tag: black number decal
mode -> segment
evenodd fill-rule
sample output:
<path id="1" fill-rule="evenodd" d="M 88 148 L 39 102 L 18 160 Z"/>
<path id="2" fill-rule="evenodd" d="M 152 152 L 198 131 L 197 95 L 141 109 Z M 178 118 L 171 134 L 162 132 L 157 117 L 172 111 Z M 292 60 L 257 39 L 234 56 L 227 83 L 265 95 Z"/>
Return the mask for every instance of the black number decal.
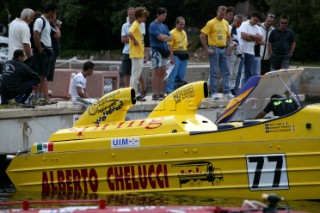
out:
<path id="1" fill-rule="evenodd" d="M 257 164 L 255 171 L 255 172 L 252 188 L 258 188 L 260 182 L 261 174 L 264 162 L 264 158 L 262 157 L 251 157 L 250 159 L 249 157 L 249 162 L 256 162 Z"/>
<path id="2" fill-rule="evenodd" d="M 271 186 L 275 187 L 279 187 L 281 176 L 282 167 L 283 163 L 283 159 L 282 156 L 268 156 L 268 161 L 272 162 L 276 162 L 275 174 L 274 176 L 273 185 Z"/>
<path id="3" fill-rule="evenodd" d="M 289 184 L 287 171 L 286 156 L 285 154 L 262 154 L 260 155 L 247 155 L 246 157 L 247 163 L 247 167 L 249 182 L 250 189 L 254 191 L 265 190 L 278 190 L 289 189 Z"/>

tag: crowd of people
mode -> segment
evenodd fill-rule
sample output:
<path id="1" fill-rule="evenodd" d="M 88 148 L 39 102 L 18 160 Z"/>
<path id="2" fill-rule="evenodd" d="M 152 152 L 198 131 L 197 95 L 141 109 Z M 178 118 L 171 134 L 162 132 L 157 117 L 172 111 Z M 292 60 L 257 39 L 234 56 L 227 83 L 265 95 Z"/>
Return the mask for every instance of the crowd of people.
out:
<path id="1" fill-rule="evenodd" d="M 61 22 L 57 18 L 57 13 L 58 7 L 53 3 L 46 3 L 43 13 L 34 11 L 30 8 L 26 8 L 22 10 L 20 17 L 12 21 L 9 26 L 9 60 L 3 65 L 3 78 L 1 84 L 1 104 L 3 105 L 12 100 L 24 106 L 26 106 L 31 103 L 26 103 L 33 88 L 36 88 L 34 104 L 41 105 L 53 104 L 57 102 L 49 98 L 48 89 L 48 81 L 53 81 L 54 77 L 55 62 L 59 54 L 60 44 L 59 40 L 61 36 L 60 28 Z"/>
<path id="2" fill-rule="evenodd" d="M 241 87 L 253 76 L 262 75 L 272 70 L 284 69 L 288 68 L 290 59 L 295 49 L 295 36 L 293 30 L 288 27 L 289 18 L 284 15 L 280 17 L 280 25 L 277 29 L 273 25 L 276 16 L 270 13 L 266 15 L 264 21 L 261 13 L 258 11 L 253 12 L 249 18 L 241 14 L 235 14 L 234 7 L 219 6 L 215 17 L 206 24 L 201 30 L 200 39 L 203 49 L 208 54 L 210 66 L 208 82 L 210 89 L 212 100 L 218 100 L 219 71 L 221 74 L 221 82 L 223 86 L 223 99 L 230 100 L 235 96 Z M 164 23 L 167 15 L 167 9 L 162 7 L 156 10 L 156 19 L 150 24 L 149 31 L 151 54 L 151 69 L 153 69 L 151 82 L 152 90 L 152 100 L 157 100 L 161 99 L 172 92 L 177 88 L 177 82 L 184 81 L 189 57 L 188 48 L 188 40 L 187 35 L 184 29 L 186 22 L 185 18 L 181 16 L 176 18 L 175 28 L 170 31 Z M 126 45 L 123 52 L 122 73 L 126 78 L 130 78 L 130 72 L 138 74 L 134 76 L 135 81 L 129 85 L 136 89 L 139 82 L 141 87 L 141 92 L 137 99 L 142 101 L 145 96 L 145 85 L 141 75 L 142 59 L 138 68 L 134 67 L 129 68 L 129 62 L 136 60 L 134 56 L 132 56 L 130 48 L 138 47 L 140 43 L 136 38 L 131 38 L 127 32 L 132 28 L 130 26 L 133 21 L 134 8 L 129 8 L 128 13 L 129 21 L 123 25 L 121 36 L 123 43 L 128 42 L 132 39 L 132 44 L 129 49 Z M 167 79 L 166 84 L 163 83 L 168 63 L 174 66 Z M 144 33 L 140 34 L 141 46 L 144 46 L 143 37 Z M 140 8 L 136 8 L 135 11 L 143 10 Z M 148 12 L 144 17 L 148 18 Z M 136 14 L 135 19 L 139 18 Z"/>
<path id="3" fill-rule="evenodd" d="M 154 21 L 150 24 L 149 29 L 150 46 L 151 52 L 150 68 L 153 69 L 151 80 L 152 92 L 152 100 L 160 100 L 172 92 L 176 89 L 176 82 L 184 81 L 189 57 L 188 48 L 188 41 L 186 32 L 184 30 L 186 20 L 182 16 L 176 17 L 176 27 L 170 31 L 167 26 L 163 23 L 166 19 L 167 15 L 167 8 L 161 7 L 155 11 L 156 16 Z M 123 50 L 122 65 L 122 73 L 124 76 L 125 87 L 130 82 L 129 86 L 138 91 L 138 85 L 139 81 L 141 93 L 137 96 L 137 100 L 144 101 L 146 94 L 146 88 L 141 73 L 143 66 L 143 62 L 146 62 L 146 55 L 144 52 L 144 29 L 145 25 L 142 25 L 150 13 L 143 7 L 134 8 L 130 7 L 128 10 L 129 21 L 123 24 L 121 34 L 121 40 L 125 45 Z M 169 76 L 165 88 L 164 87 L 164 80 L 166 76 L 167 64 L 175 65 Z"/>
<path id="4" fill-rule="evenodd" d="M 276 15 L 271 14 L 267 14 L 263 23 L 261 23 L 263 19 L 262 14 L 258 11 L 253 12 L 248 20 L 242 14 L 234 14 L 233 7 L 220 6 L 217 11 L 217 16 L 213 19 L 209 21 L 201 31 L 200 39 L 204 49 L 209 55 L 210 67 L 209 80 L 211 94 L 211 98 L 215 100 L 219 99 L 217 92 L 217 87 L 218 71 L 220 71 L 223 85 L 223 98 L 229 100 L 233 98 L 237 93 L 242 85 L 243 85 L 253 76 L 262 75 L 272 70 L 284 69 L 288 69 L 290 59 L 295 49 L 295 36 L 293 30 L 287 27 L 289 18 L 284 15 L 280 17 L 280 26 L 274 29 L 273 24 Z"/>
<path id="5" fill-rule="evenodd" d="M 262 24 L 262 14 L 257 11 L 253 12 L 248 20 L 244 15 L 236 14 L 233 7 L 219 6 L 215 17 L 207 22 L 201 30 L 200 39 L 203 49 L 208 55 L 210 65 L 208 82 L 211 94 L 210 98 L 218 100 L 219 71 L 221 75 L 221 83 L 223 87 L 223 99 L 229 100 L 233 98 L 239 90 L 252 76 L 261 75 L 272 70 L 289 68 L 290 59 L 295 49 L 295 36 L 293 30 L 288 27 L 289 18 L 284 15 L 280 17 L 280 25 L 277 29 L 272 25 L 276 17 L 272 14 L 267 14 Z M 23 105 L 27 98 L 19 98 L 28 96 L 34 83 L 39 81 L 36 92 L 36 103 L 42 105 L 56 103 L 56 101 L 50 98 L 48 92 L 48 81 L 53 81 L 54 77 L 55 62 L 59 54 L 60 45 L 59 40 L 61 36 L 60 27 L 62 22 L 57 19 L 57 6 L 52 3 L 47 3 L 42 15 L 28 8 L 23 10 L 20 17 L 12 21 L 9 28 L 9 57 L 13 59 L 6 62 L 4 73 L 6 83 L 2 83 L 1 88 L 2 104 L 6 104 L 12 98 Z M 179 82 L 184 82 L 189 58 L 187 34 L 184 29 L 186 24 L 185 18 L 181 16 L 176 17 L 175 27 L 170 31 L 164 23 L 167 16 L 167 8 L 161 7 L 155 11 L 155 19 L 151 23 L 148 30 L 150 41 L 150 67 L 153 71 L 151 79 L 152 95 L 152 100 L 160 100 L 175 90 L 179 86 Z M 144 101 L 146 94 L 146 85 L 141 74 L 146 58 L 144 37 L 146 33 L 145 23 L 149 15 L 148 10 L 144 7 L 128 7 L 127 12 L 128 19 L 123 25 L 121 31 L 121 40 L 123 44 L 121 73 L 124 77 L 124 86 L 134 88 L 137 93 L 137 100 Z M 90 64 L 85 64 L 82 72 L 75 76 L 72 91 L 72 99 L 76 105 L 80 98 L 89 98 L 85 90 L 85 80 L 87 75 L 92 75 L 94 64 Z M 29 67 L 26 73 L 32 74 L 19 78 L 12 74 L 18 65 L 21 70 L 23 61 Z M 168 64 L 174 67 L 164 83 Z M 38 74 L 38 80 L 33 74 Z M 11 72 L 8 67 L 12 67 Z M 31 79 L 32 84 L 28 83 Z"/>

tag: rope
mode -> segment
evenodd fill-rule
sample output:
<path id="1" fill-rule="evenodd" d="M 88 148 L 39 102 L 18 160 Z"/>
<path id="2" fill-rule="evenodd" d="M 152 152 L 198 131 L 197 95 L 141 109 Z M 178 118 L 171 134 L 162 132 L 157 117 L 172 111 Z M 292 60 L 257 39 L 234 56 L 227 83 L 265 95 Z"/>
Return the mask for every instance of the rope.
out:
<path id="1" fill-rule="evenodd" d="M 66 61 L 59 64 L 57 64 L 56 62 L 55 67 L 61 67 L 63 65 L 73 63 L 84 63 L 88 61 L 93 61 L 93 60 L 92 56 L 90 59 L 80 60 L 78 60 L 76 56 L 73 57 Z"/>
<path id="2" fill-rule="evenodd" d="M 300 108 L 302 105 L 301 103 L 296 89 L 290 75 L 287 69 L 285 69 L 286 72 L 290 81 L 292 86 L 291 86 L 296 96 L 296 100 L 298 103 Z M 289 89 L 288 91 L 291 93 Z"/>

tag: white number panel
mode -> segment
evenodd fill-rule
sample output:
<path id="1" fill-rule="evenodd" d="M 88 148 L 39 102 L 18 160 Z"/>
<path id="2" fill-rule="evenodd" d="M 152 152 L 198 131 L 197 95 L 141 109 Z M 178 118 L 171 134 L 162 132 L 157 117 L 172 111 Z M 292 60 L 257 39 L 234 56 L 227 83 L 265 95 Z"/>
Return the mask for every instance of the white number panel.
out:
<path id="1" fill-rule="evenodd" d="M 287 171 L 286 158 L 285 154 L 263 154 L 261 155 L 247 155 L 246 158 L 247 166 L 247 170 L 249 182 L 249 187 L 251 191 L 266 190 L 280 190 L 289 189 L 289 185 Z"/>

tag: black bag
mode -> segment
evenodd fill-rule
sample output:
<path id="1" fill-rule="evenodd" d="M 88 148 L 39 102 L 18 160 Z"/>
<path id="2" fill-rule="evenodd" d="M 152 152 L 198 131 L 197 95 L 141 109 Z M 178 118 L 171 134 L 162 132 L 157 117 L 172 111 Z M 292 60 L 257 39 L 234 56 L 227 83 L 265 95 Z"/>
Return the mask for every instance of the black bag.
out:
<path id="1" fill-rule="evenodd" d="M 28 58 L 23 62 L 33 70 L 35 70 L 36 66 L 36 61 L 35 56 L 32 56 Z"/>
<path id="2" fill-rule="evenodd" d="M 154 48 L 160 53 L 163 58 L 168 58 L 170 54 L 170 53 L 169 49 L 166 49 L 164 50 L 160 48 L 156 47 Z"/>
<path id="3" fill-rule="evenodd" d="M 188 82 L 178 79 L 180 80 L 176 80 L 175 82 L 174 89 L 178 89 L 178 88 L 183 86 L 189 83 L 186 83 Z"/>
<path id="4" fill-rule="evenodd" d="M 43 51 L 47 54 L 45 55 L 49 57 L 53 55 L 54 55 L 54 51 L 53 48 L 47 47 L 41 43 L 43 48 Z"/>
<path id="5" fill-rule="evenodd" d="M 188 51 L 175 51 L 173 52 L 175 56 L 178 56 L 180 60 L 188 60 L 189 59 L 189 55 Z"/>

